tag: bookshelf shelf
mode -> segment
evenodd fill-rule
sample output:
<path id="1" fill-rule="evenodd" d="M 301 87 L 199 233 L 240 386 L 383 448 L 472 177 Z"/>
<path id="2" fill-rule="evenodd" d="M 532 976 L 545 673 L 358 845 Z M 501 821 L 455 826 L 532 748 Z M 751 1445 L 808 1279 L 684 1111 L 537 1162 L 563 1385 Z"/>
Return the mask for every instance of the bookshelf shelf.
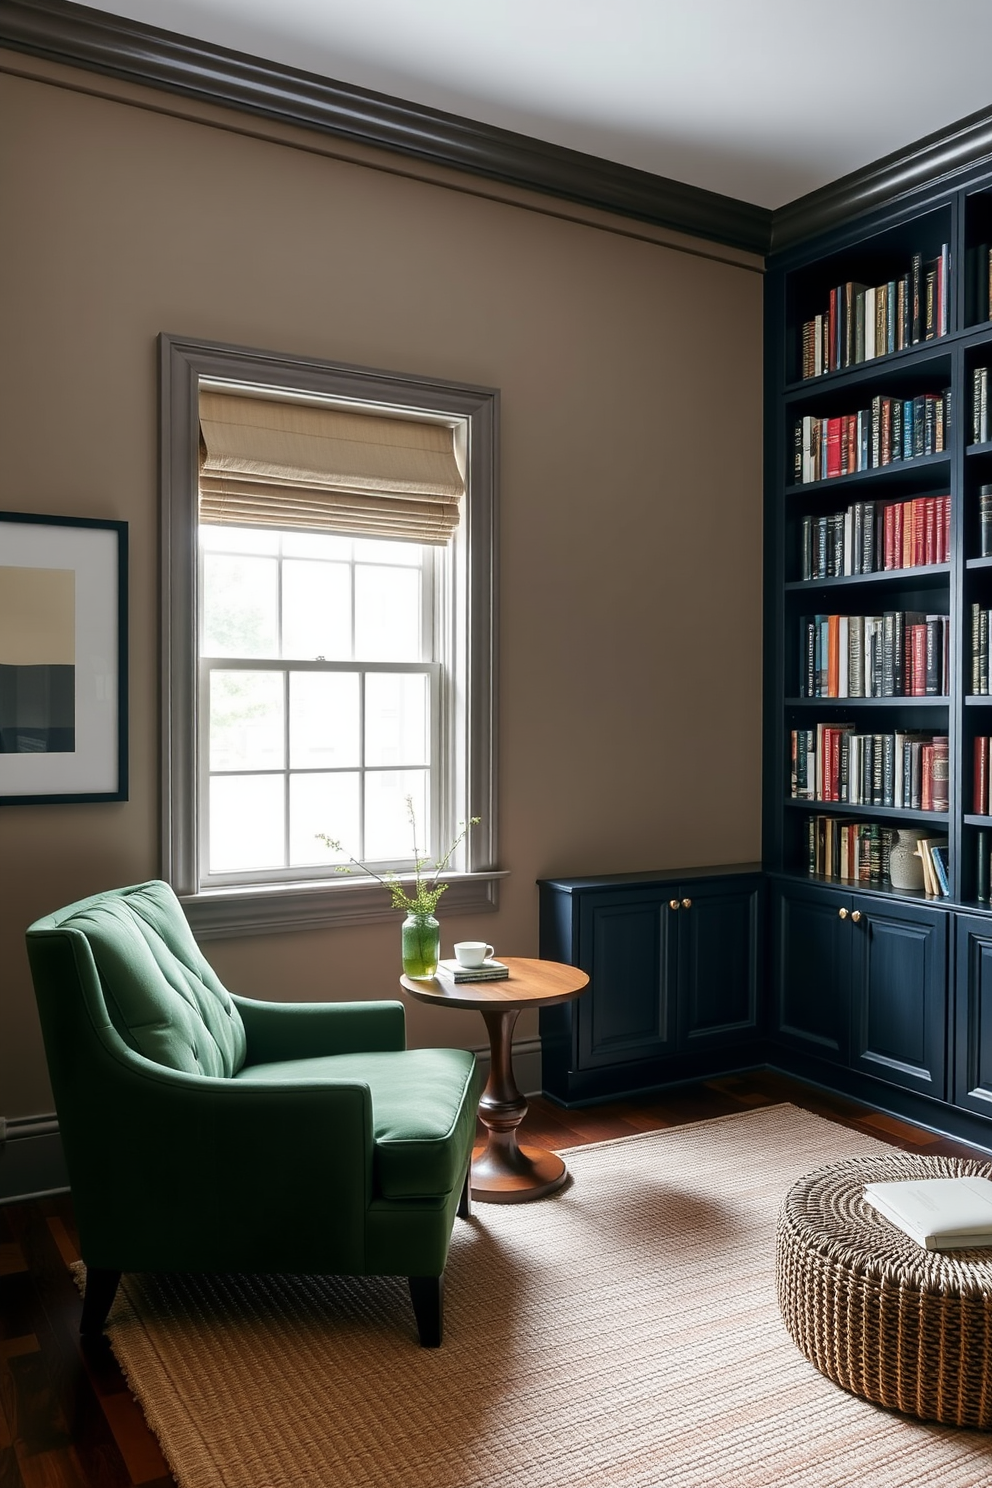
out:
<path id="1" fill-rule="evenodd" d="M 947 708 L 949 700 L 947 695 L 929 696 L 841 697 L 788 697 L 783 700 L 785 709 L 811 710 L 842 709 L 867 710 L 897 708 L 905 709 L 928 708 Z M 976 702 L 992 703 L 992 698 L 977 697 Z"/>
<path id="2" fill-rule="evenodd" d="M 914 478 L 923 477 L 924 484 L 933 483 L 935 470 L 950 472 L 951 458 L 950 452 L 941 452 L 936 454 L 920 456 L 908 460 L 894 461 L 887 465 L 807 482 L 793 483 L 785 487 L 785 497 L 790 500 L 800 496 L 809 496 L 810 492 L 833 491 L 867 483 L 882 482 L 888 485 L 903 487 L 914 483 Z"/>
<path id="3" fill-rule="evenodd" d="M 894 588 L 905 585 L 911 579 L 915 587 L 923 586 L 946 589 L 951 570 L 949 564 L 942 563 L 897 569 L 882 570 L 867 574 L 853 574 L 815 579 L 787 581 L 784 586 L 786 594 L 812 595 L 823 590 L 833 591 L 839 588 L 870 586 L 884 586 Z M 992 569 L 992 559 L 974 561 L 974 566 L 986 566 Z"/>
<path id="4" fill-rule="evenodd" d="M 845 816 L 870 820 L 876 819 L 901 821 L 921 825 L 947 828 L 950 818 L 948 813 L 900 808 L 885 807 L 880 805 L 861 805 L 842 802 L 794 798 L 786 796 L 784 802 L 786 809 Z M 976 823 L 992 826 L 992 818 L 976 818 Z"/>

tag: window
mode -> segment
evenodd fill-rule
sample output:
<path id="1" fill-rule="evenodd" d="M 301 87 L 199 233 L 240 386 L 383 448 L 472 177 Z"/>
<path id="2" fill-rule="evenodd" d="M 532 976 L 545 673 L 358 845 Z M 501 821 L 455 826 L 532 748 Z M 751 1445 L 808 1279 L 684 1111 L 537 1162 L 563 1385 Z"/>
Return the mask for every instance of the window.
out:
<path id="1" fill-rule="evenodd" d="M 199 936 L 361 921 L 392 913 L 380 885 L 334 873 L 351 855 L 381 870 L 413 867 L 406 799 L 414 801 L 420 852 L 442 851 L 469 815 L 481 817 L 454 866 L 446 904 L 466 910 L 495 904 L 494 657 L 494 497 L 496 393 L 162 337 L 164 563 L 165 875 L 174 885 Z M 439 506 L 409 525 L 422 501 L 391 501 L 389 490 L 338 497 L 318 486 L 287 488 L 275 464 L 316 430 L 322 436 L 341 425 L 348 442 L 372 429 L 379 444 L 415 442 L 434 449 L 415 458 L 441 467 Z M 239 422 L 263 428 L 269 447 L 234 460 L 228 433 Z M 395 485 L 393 463 L 410 455 L 386 449 L 383 488 Z M 334 854 L 317 838 L 320 832 L 340 840 L 343 851 Z M 296 464 L 315 467 L 317 443 Z"/>

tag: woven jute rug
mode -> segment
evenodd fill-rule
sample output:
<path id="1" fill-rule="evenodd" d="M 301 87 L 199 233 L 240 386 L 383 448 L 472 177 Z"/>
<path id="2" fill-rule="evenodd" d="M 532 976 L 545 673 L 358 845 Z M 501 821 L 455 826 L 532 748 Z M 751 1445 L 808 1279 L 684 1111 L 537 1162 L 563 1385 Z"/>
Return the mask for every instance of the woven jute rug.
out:
<path id="1" fill-rule="evenodd" d="M 992 1440 L 979 1433 L 913 1421 L 875 1407 L 830 1384 L 796 1349 L 780 1321 L 775 1294 L 775 1221 L 783 1196 L 797 1177 L 819 1165 L 877 1151 L 883 1145 L 785 1104 L 569 1152 L 572 1183 L 553 1197 L 527 1205 L 477 1206 L 471 1222 L 456 1221 L 448 1268 L 445 1341 L 439 1350 L 419 1349 L 404 1279 L 127 1277 L 111 1316 L 112 1347 L 182 1488 L 565 1488 L 928 1488 L 986 1488 L 992 1481 Z"/>

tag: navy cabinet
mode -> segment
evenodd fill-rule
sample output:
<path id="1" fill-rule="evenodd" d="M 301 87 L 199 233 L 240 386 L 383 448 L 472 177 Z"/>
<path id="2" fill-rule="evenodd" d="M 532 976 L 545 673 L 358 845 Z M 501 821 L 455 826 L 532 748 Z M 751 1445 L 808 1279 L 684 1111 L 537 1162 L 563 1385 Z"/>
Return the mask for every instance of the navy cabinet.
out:
<path id="1" fill-rule="evenodd" d="M 772 899 L 772 937 L 774 972 L 774 994 L 772 1032 L 778 1042 L 834 1063 L 848 1063 L 851 997 L 849 930 L 838 909 L 851 907 L 835 893 L 798 884 L 775 889 Z"/>
<path id="2" fill-rule="evenodd" d="M 774 887 L 772 912 L 776 972 L 772 1037 L 776 1042 L 815 1057 L 942 1100 L 946 1093 L 946 1011 L 947 1007 L 949 912 L 929 905 L 787 882 Z"/>
<path id="3" fill-rule="evenodd" d="M 992 922 L 987 917 L 959 914 L 956 919 L 955 1052 L 953 1087 L 953 1097 L 955 1104 L 992 1118 Z"/>
<path id="4" fill-rule="evenodd" d="M 540 1012 L 545 1089 L 564 1103 L 627 1092 L 746 1065 L 747 1047 L 759 1033 L 762 885 L 761 873 L 749 866 L 742 870 L 715 869 L 680 875 L 666 873 L 541 881 L 541 956 L 581 966 L 590 976 L 590 987 L 578 1000 Z"/>

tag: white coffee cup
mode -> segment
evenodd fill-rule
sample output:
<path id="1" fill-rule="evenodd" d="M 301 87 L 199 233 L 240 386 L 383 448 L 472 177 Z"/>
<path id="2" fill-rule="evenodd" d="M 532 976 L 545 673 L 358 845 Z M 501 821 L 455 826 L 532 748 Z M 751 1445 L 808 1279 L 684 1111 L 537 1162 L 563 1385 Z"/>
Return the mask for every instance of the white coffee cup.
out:
<path id="1" fill-rule="evenodd" d="M 467 969 L 479 969 L 488 957 L 493 957 L 494 949 L 492 945 L 483 942 L 471 941 L 466 941 L 454 944 L 455 958 L 461 966 Z"/>

